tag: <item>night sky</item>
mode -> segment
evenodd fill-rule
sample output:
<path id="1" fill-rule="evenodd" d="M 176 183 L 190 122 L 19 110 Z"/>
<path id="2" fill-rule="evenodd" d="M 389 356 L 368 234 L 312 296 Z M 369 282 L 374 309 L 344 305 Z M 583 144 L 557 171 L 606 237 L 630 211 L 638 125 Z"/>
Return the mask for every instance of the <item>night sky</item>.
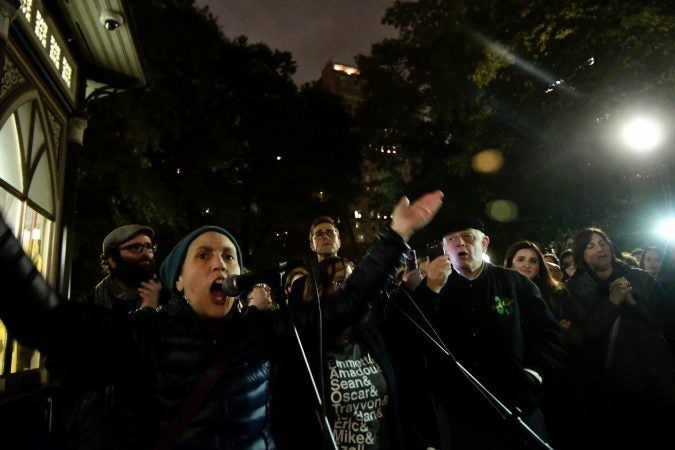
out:
<path id="1" fill-rule="evenodd" d="M 371 44 L 395 35 L 396 29 L 380 24 L 386 10 L 395 0 L 195 0 L 198 6 L 208 5 L 226 36 L 230 38 L 245 34 L 251 43 L 262 42 L 275 49 L 291 52 L 298 67 L 294 79 L 298 84 L 319 79 L 321 70 L 329 59 L 346 64 L 353 64 L 355 54 L 369 54 Z"/>

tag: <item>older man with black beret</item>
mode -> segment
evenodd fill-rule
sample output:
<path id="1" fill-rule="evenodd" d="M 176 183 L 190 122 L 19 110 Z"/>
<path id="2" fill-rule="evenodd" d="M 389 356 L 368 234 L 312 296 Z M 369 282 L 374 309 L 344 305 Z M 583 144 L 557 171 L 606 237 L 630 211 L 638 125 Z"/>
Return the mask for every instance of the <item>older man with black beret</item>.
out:
<path id="1" fill-rule="evenodd" d="M 426 278 L 415 291 L 416 300 L 427 312 L 440 336 L 456 359 L 507 406 L 520 413 L 521 417 L 542 437 L 546 436 L 545 425 L 537 404 L 547 382 L 560 366 L 564 356 L 563 338 L 557 322 L 534 284 L 516 271 L 493 265 L 485 257 L 490 241 L 482 221 L 471 218 L 460 218 L 448 225 L 443 236 L 444 253 L 429 264 Z M 487 448 L 492 449 L 514 449 L 523 446 L 522 437 L 514 426 L 500 416 L 465 378 L 450 359 L 436 351 L 430 354 L 430 374 L 433 394 L 438 410 L 442 448 L 463 449 Z"/>

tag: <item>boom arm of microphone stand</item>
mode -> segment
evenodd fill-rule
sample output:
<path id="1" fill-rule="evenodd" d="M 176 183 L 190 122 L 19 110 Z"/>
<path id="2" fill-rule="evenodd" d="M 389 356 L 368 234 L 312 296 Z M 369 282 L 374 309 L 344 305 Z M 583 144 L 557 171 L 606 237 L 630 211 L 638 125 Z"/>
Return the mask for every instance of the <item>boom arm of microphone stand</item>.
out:
<path id="1" fill-rule="evenodd" d="M 315 408 L 323 433 L 333 450 L 339 450 L 327 416 L 323 399 L 318 387 L 298 331 L 296 327 L 289 307 L 288 302 L 279 302 L 281 307 L 284 311 L 289 325 L 292 330 L 295 342 L 304 362 L 304 367 L 311 382 L 314 394 L 315 404 Z M 319 312 L 318 319 L 320 323 L 321 316 Z M 315 302 L 319 302 L 318 295 Z M 278 285 L 283 286 L 283 282 Z"/>
<path id="2" fill-rule="evenodd" d="M 443 342 L 438 334 L 424 314 L 412 298 L 404 288 L 399 289 L 405 294 L 436 337 L 436 339 L 395 302 L 394 305 L 415 328 L 422 332 L 427 339 L 441 350 L 456 366 L 462 374 L 487 401 L 504 420 L 512 420 L 526 435 L 532 439 L 542 448 L 549 450 L 555 450 L 523 421 L 521 417 L 512 411 L 502 402 L 487 388 L 467 369 L 458 361 Z"/>

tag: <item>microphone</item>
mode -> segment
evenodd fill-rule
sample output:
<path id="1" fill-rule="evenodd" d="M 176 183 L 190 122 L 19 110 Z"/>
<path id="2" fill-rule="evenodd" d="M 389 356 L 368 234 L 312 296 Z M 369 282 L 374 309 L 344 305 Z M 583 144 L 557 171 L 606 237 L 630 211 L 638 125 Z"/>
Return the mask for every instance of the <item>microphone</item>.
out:
<path id="1" fill-rule="evenodd" d="M 230 275 L 222 282 L 222 290 L 229 296 L 233 297 L 253 287 L 255 284 L 265 282 L 276 282 L 279 275 L 287 271 L 290 266 L 303 264 L 301 262 L 288 261 L 284 262 L 280 262 L 268 268 L 239 275 Z"/>

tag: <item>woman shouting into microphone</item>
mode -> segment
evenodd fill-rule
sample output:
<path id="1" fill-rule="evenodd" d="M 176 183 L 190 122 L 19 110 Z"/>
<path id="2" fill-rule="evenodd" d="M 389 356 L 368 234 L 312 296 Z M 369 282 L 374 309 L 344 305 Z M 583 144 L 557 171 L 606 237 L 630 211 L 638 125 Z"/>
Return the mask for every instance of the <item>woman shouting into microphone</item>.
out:
<path id="1" fill-rule="evenodd" d="M 221 286 L 228 276 L 241 274 L 243 257 L 234 236 L 222 227 L 208 226 L 194 230 L 177 243 L 160 267 L 162 283 L 171 289 L 171 301 L 161 308 L 138 310 L 128 318 L 113 316 L 103 309 L 58 299 L 38 273 L 5 223 L 0 219 L 0 280 L 5 289 L 0 297 L 0 317 L 11 333 L 24 343 L 81 370 L 107 374 L 101 384 L 114 383 L 119 400 L 102 430 L 108 449 L 276 449 L 268 425 L 270 362 L 280 351 L 274 344 L 284 341 L 277 338 L 286 325 L 280 312 L 243 307 L 238 299 L 225 294 Z M 385 228 L 342 290 L 335 293 L 339 300 L 325 305 L 320 320 L 315 310 L 308 310 L 301 323 L 313 325 L 322 320 L 324 337 L 360 320 L 367 313 L 368 302 L 392 281 L 408 250 L 407 240 L 434 217 L 441 205 L 443 194 L 437 191 L 423 196 L 411 203 L 404 197 L 393 209 L 390 227 Z"/>

